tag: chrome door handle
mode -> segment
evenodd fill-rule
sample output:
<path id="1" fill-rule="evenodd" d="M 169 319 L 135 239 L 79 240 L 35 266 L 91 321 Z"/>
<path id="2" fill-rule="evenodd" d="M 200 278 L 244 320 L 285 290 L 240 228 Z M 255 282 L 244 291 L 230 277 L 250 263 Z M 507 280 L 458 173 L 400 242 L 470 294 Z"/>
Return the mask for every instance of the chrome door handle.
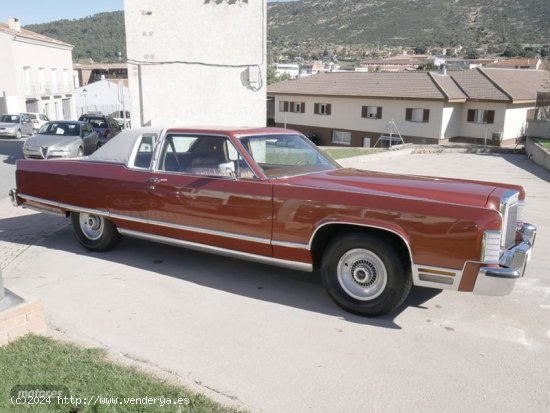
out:
<path id="1" fill-rule="evenodd" d="M 151 177 L 150 179 L 149 177 L 149 182 L 152 183 L 156 183 L 165 182 L 168 180 L 164 178 Z"/>

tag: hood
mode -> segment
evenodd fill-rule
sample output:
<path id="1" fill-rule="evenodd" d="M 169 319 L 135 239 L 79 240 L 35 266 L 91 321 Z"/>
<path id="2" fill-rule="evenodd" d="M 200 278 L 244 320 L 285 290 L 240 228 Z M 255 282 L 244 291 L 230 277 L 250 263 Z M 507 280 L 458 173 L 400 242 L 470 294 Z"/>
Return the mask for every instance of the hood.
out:
<path id="1" fill-rule="evenodd" d="M 454 179 L 384 173 L 345 168 L 329 171 L 280 179 L 280 182 L 286 182 L 293 185 L 339 191 L 385 195 L 400 196 L 410 198 L 481 207 L 486 205 L 490 194 L 496 189 L 493 185 L 480 182 L 463 181 Z"/>
<path id="2" fill-rule="evenodd" d="M 20 125 L 19 123 L 7 122 L 0 122 L 0 128 L 9 128 L 18 127 Z"/>
<path id="3" fill-rule="evenodd" d="M 54 146 L 63 146 L 68 145 L 75 141 L 81 139 L 77 136 L 50 135 L 34 135 L 26 140 L 26 146 L 37 146 L 41 147 L 44 146 L 49 147 Z"/>

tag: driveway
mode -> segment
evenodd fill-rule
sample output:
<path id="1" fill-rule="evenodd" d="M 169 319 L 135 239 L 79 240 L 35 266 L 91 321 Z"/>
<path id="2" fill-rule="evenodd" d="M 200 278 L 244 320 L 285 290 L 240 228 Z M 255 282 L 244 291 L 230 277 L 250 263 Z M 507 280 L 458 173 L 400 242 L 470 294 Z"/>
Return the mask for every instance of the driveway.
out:
<path id="1" fill-rule="evenodd" d="M 11 262 L 4 271 L 6 286 L 43 299 L 50 329 L 59 331 L 70 338 L 103 347 L 177 375 L 181 381 L 231 404 L 262 412 L 387 412 L 404 411 L 447 412 L 548 412 L 550 408 L 550 264 L 544 258 L 550 249 L 550 222 L 548 215 L 550 174 L 519 155 L 482 155 L 447 153 L 354 159 L 342 163 L 384 171 L 471 178 L 524 184 L 528 192 L 526 219 L 539 227 L 535 249 L 526 278 L 519 280 L 512 295 L 504 297 L 483 297 L 470 294 L 415 288 L 403 307 L 392 315 L 371 319 L 354 316 L 340 310 L 327 296 L 318 276 L 179 249 L 126 238 L 118 248 L 108 253 L 89 253 L 76 244 L 70 227 L 64 227 Z M 0 226 L 8 222 L 15 228 L 30 218 L 26 216 L 13 216 L 2 208 Z M 47 219 L 40 214 L 34 214 L 34 220 Z"/>

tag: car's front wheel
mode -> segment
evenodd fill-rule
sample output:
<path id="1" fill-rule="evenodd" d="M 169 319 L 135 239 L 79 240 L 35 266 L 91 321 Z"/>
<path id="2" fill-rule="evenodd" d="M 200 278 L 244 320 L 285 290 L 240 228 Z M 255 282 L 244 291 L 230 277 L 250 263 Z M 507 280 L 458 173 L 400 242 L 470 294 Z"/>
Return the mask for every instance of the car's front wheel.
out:
<path id="1" fill-rule="evenodd" d="M 397 252 L 395 246 L 388 241 L 369 234 L 354 233 L 337 238 L 328 246 L 323 258 L 321 272 L 324 284 L 331 298 L 341 307 L 347 311 L 364 316 L 378 316 L 395 310 L 406 298 L 411 288 L 412 280 L 409 267 Z"/>
<path id="2" fill-rule="evenodd" d="M 99 215 L 73 212 L 71 215 L 71 220 L 76 237 L 82 246 L 93 251 L 105 251 L 113 248 L 120 240 L 121 236 L 112 222 Z"/>
<path id="3" fill-rule="evenodd" d="M 21 139 L 22 137 L 22 135 L 21 130 L 18 130 L 15 135 L 16 140 L 17 139 Z"/>

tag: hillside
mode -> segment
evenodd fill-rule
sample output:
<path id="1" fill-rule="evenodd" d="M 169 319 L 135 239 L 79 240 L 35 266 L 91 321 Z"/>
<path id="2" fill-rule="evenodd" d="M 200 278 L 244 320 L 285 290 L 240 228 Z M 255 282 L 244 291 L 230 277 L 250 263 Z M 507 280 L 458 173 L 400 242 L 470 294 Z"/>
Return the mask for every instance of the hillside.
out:
<path id="1" fill-rule="evenodd" d="M 106 12 L 80 19 L 66 20 L 61 20 L 48 23 L 29 25 L 25 26 L 26 29 L 63 41 L 76 46 L 73 50 L 73 60 L 87 62 L 90 58 L 96 62 L 115 62 L 117 57 L 117 52 L 121 52 L 122 56 L 126 56 L 125 28 L 124 27 L 124 15 L 123 11 L 116 11 L 114 12 Z"/>
<path id="2" fill-rule="evenodd" d="M 550 44 L 550 1 L 546 0 L 312 0 L 299 0 L 288 2 L 269 2 L 267 14 L 268 22 L 268 48 L 272 56 L 285 53 L 305 56 L 321 52 L 326 48 L 340 53 L 344 50 L 355 51 L 378 47 L 437 47 L 462 45 L 466 48 L 481 48 L 493 52 L 502 52 L 507 44 Z M 122 11 L 98 14 L 83 19 L 63 20 L 44 24 L 28 25 L 27 29 L 76 45 L 73 56 L 77 62 L 89 57 L 98 62 L 115 61 L 118 50 L 125 56 L 124 19 Z"/>
<path id="3" fill-rule="evenodd" d="M 508 43 L 550 44 L 550 2 L 546 0 L 335 0 L 301 0 L 287 3 L 269 3 L 268 8 L 268 31 L 273 47 L 299 47 L 304 45 L 308 48 L 321 47 L 326 44 L 352 47 L 356 45 L 406 46 L 410 47 L 421 46 L 433 47 L 455 45 L 470 47 L 496 46 Z"/>

